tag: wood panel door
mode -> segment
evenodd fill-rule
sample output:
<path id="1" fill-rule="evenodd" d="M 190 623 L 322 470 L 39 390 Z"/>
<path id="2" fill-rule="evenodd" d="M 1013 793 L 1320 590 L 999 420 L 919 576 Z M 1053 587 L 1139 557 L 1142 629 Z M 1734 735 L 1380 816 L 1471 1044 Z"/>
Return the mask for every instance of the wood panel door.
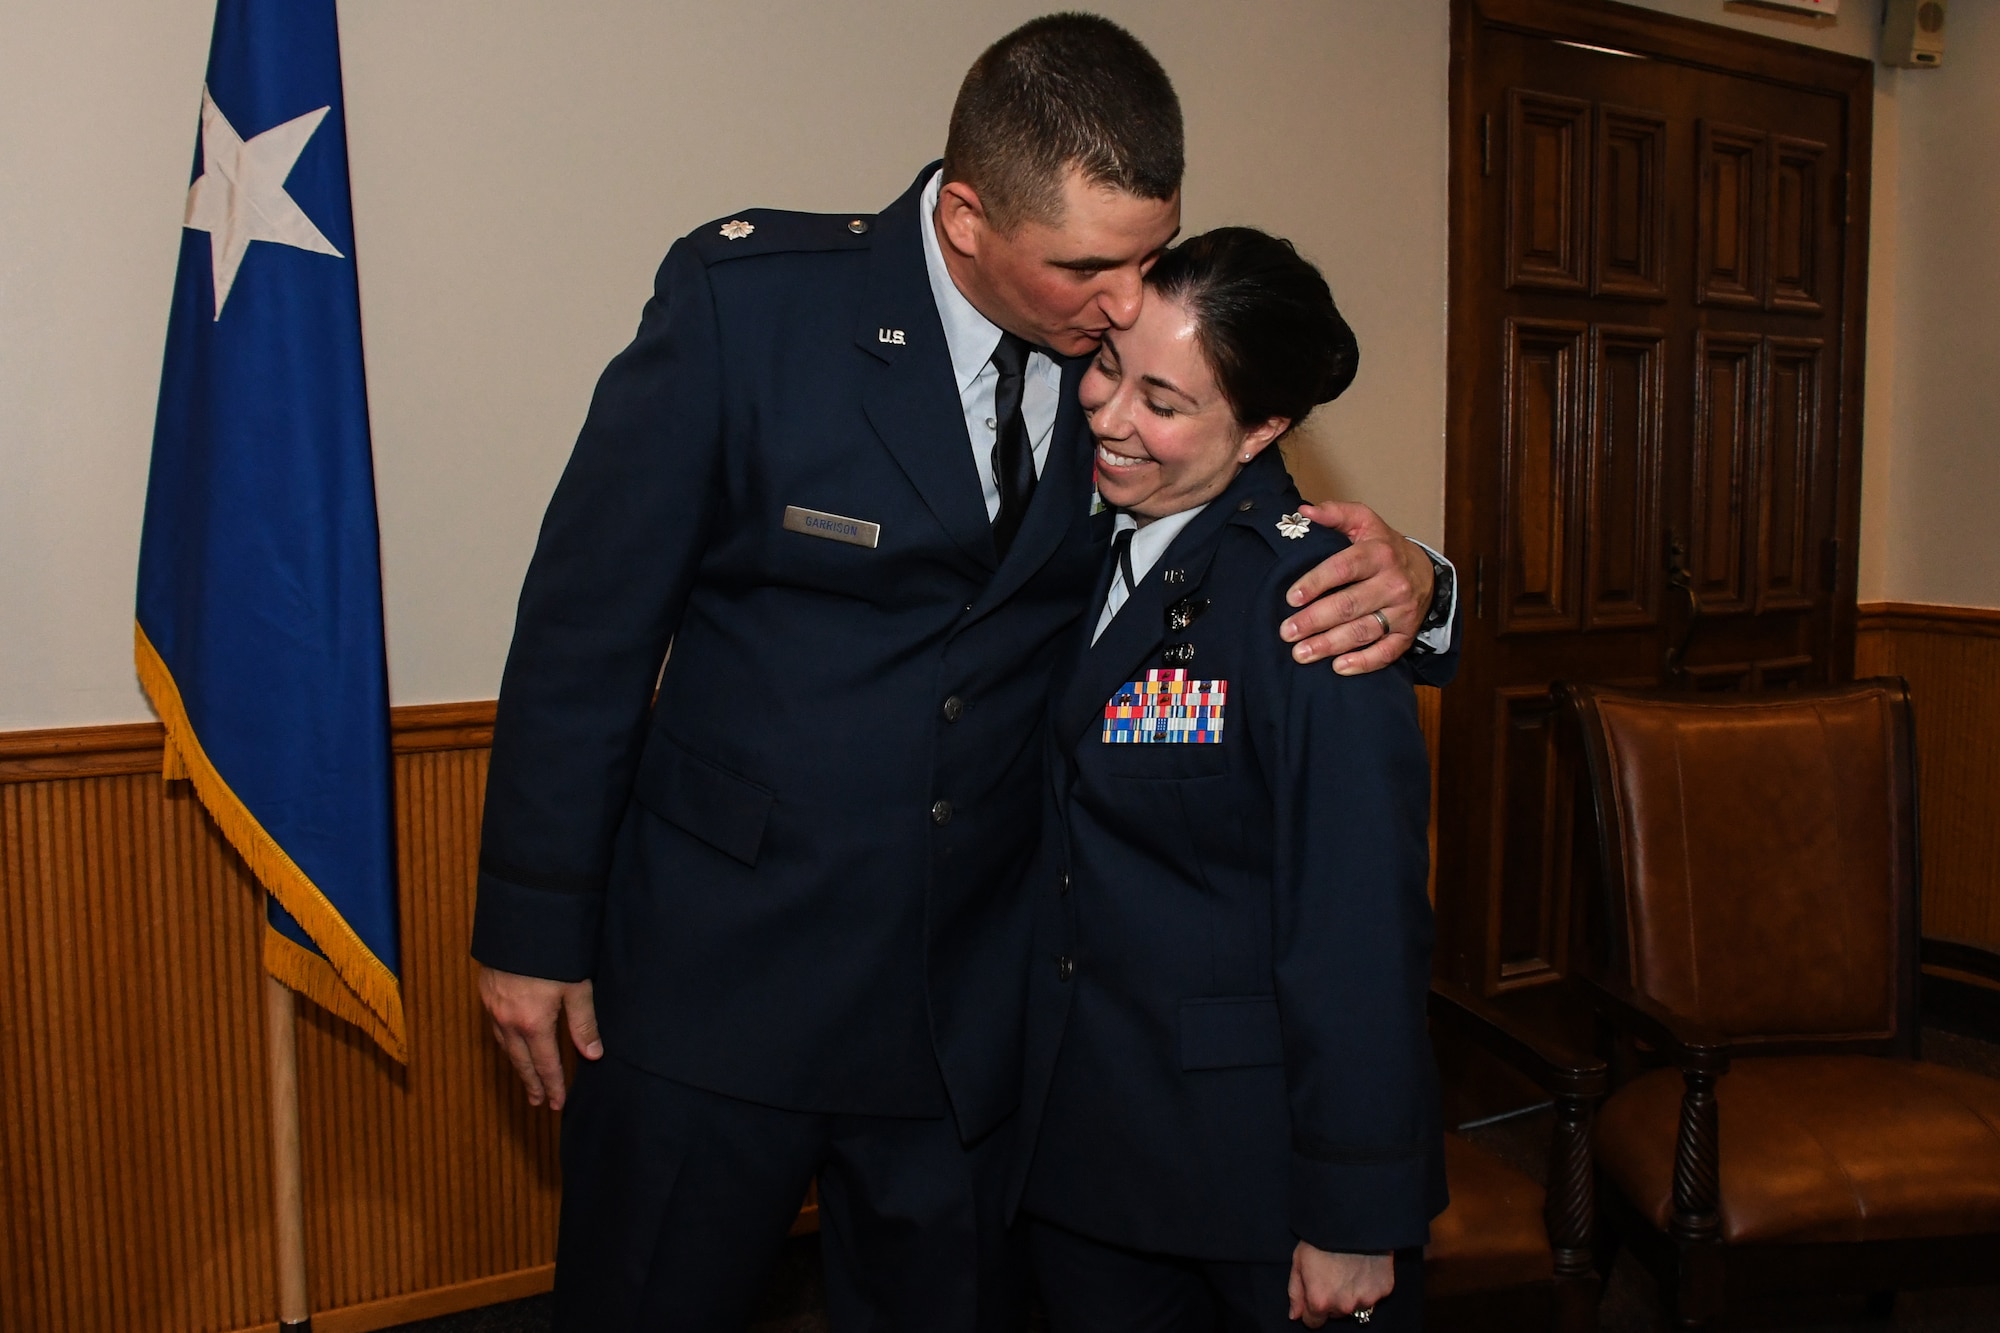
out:
<path id="1" fill-rule="evenodd" d="M 1440 970 L 1490 994 L 1559 979 L 1572 946 L 1573 797 L 1559 760 L 1550 683 L 1562 679 L 1722 690 L 1781 688 L 1848 675 L 1852 653 L 1871 69 L 1864 63 L 1631 9 L 1536 0 L 1460 0 L 1454 5 L 1448 547 L 1469 598 L 1462 673 L 1444 697 L 1438 875 Z"/>

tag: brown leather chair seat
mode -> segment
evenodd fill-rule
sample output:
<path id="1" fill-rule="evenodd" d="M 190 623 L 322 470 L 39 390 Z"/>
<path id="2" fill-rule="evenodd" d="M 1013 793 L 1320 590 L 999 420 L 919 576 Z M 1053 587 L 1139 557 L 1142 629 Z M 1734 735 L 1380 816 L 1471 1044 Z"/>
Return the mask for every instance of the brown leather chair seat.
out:
<path id="1" fill-rule="evenodd" d="M 2000 1081 L 1941 1066 L 1862 1056 L 1739 1058 L 1717 1084 L 1721 1232 L 1724 1242 L 1853 1242 L 2000 1231 Z M 1601 1171 L 1663 1232 L 1673 1215 L 1674 1144 L 1684 1088 L 1678 1069 L 1652 1070 L 1610 1096 L 1597 1124 L 1596 1153 Z"/>
<path id="2" fill-rule="evenodd" d="M 1445 1135 L 1445 1161 L 1451 1201 L 1446 1211 L 1433 1221 L 1425 1258 L 1426 1295 L 1440 1297 L 1500 1290 L 1553 1279 L 1553 1255 L 1543 1215 L 1545 1192 L 1533 1179 L 1456 1134 Z"/>

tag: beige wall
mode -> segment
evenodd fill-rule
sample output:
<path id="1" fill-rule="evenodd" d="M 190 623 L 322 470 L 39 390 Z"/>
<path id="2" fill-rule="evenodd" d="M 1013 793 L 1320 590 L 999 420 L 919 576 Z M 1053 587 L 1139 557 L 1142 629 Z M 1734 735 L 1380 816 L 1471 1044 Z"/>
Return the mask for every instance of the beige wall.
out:
<path id="1" fill-rule="evenodd" d="M 2000 77 L 2000 7 L 1975 2 L 1951 6 L 1945 64 L 1936 70 L 1899 72 L 1896 90 L 1901 170 L 1895 205 L 1896 294 L 1893 330 L 1894 371 L 1888 473 L 1881 486 L 1885 529 L 1883 587 L 1894 600 L 2000 607 L 2000 542 L 1994 537 L 2000 505 Z"/>
<path id="2" fill-rule="evenodd" d="M 937 151 L 957 76 L 985 41 L 1047 5 L 1026 0 L 736 0 L 596 0 L 586 6 L 535 0 L 341 0 L 357 235 L 376 444 L 394 699 L 408 703 L 493 694 L 533 533 L 602 364 L 630 334 L 654 266 L 672 236 L 750 204 L 844 211 L 880 207 Z M 129 665 L 132 581 L 159 364 L 212 0 L 11 0 L 0 55 L 0 730 L 146 717 Z M 1443 507 L 1446 0 L 1106 0 L 1098 6 L 1148 40 L 1178 81 L 1189 119 L 1188 227 L 1246 220 L 1292 236 L 1324 267 L 1363 340 L 1363 373 L 1351 393 L 1315 419 L 1302 471 L 1309 493 L 1360 496 L 1416 535 L 1438 536 Z M 1945 70 L 1882 80 L 1862 596 L 2000 603 L 2000 560 L 1969 531 L 1975 479 L 1994 479 L 1977 434 L 1993 341 L 1979 337 L 1978 300 L 2000 298 L 2000 266 L 1978 230 L 2000 175 L 1984 148 L 2000 127 L 1992 78 L 1995 20 L 1958 6 Z M 1653 6 L 1857 53 L 1873 48 L 1873 0 L 1850 0 L 1836 25 L 1802 25 L 1705 0 L 1653 0 Z M 1893 243 L 1900 232 L 1952 249 L 1925 252 Z"/>

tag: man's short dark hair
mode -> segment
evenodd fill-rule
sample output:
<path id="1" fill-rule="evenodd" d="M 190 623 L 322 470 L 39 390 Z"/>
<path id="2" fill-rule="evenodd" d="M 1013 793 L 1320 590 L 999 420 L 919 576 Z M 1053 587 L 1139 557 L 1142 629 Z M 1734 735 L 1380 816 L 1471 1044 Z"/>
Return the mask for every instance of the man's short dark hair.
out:
<path id="1" fill-rule="evenodd" d="M 1006 232 L 1028 218 L 1053 225 L 1062 218 L 1062 185 L 1069 168 L 1078 168 L 1086 179 L 1145 199 L 1168 200 L 1178 194 L 1184 169 L 1183 123 L 1178 99 L 1162 66 L 1134 36 L 1105 18 L 1084 13 L 1058 13 L 1033 20 L 993 43 L 971 67 L 960 89 L 951 118 L 944 162 L 945 179 L 972 185 L 993 224 Z"/>

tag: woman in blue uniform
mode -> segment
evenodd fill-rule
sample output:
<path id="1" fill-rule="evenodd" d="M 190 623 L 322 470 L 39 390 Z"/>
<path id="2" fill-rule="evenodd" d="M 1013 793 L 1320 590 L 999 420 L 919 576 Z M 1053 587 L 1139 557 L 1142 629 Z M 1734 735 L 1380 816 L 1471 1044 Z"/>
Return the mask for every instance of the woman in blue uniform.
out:
<path id="1" fill-rule="evenodd" d="M 1020 1197 L 1043 1299 L 1057 1333 L 1275 1330 L 1348 1318 L 1379 1330 L 1420 1326 L 1422 1244 L 1445 1200 L 1436 1078 L 1423 1018 L 1432 951 L 1427 879 L 1428 768 L 1407 667 L 1352 678 L 1296 664 L 1266 629 L 1293 580 L 1346 541 L 1307 522 L 1277 446 L 1291 426 L 1352 381 L 1357 347 L 1320 274 L 1281 239 L 1231 227 L 1185 241 L 1150 271 L 1145 308 L 1131 331 L 1109 336 L 1080 393 L 1096 437 L 1098 486 L 1118 528 L 1096 615 L 1086 617 L 1069 683 L 1052 710 L 1051 810 L 1031 998 Z"/>

